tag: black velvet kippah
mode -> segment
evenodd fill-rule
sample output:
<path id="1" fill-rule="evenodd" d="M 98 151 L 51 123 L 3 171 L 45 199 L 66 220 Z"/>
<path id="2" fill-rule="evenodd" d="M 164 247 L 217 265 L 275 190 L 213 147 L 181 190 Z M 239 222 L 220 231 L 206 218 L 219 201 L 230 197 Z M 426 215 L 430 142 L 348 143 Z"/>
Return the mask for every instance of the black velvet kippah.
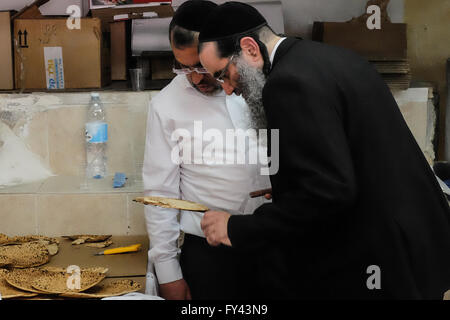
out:
<path id="1" fill-rule="evenodd" d="M 210 1 L 204 0 L 190 0 L 183 3 L 176 11 L 172 19 L 172 23 L 179 26 L 191 31 L 195 31 L 200 32 L 203 24 L 206 18 L 210 15 L 211 11 L 217 7 L 217 4 Z"/>
<path id="2" fill-rule="evenodd" d="M 216 7 L 206 20 L 200 33 L 199 40 L 201 42 L 217 41 L 218 40 L 249 32 L 256 30 L 265 25 L 268 25 L 266 19 L 252 6 L 244 3 L 230 1 Z"/>

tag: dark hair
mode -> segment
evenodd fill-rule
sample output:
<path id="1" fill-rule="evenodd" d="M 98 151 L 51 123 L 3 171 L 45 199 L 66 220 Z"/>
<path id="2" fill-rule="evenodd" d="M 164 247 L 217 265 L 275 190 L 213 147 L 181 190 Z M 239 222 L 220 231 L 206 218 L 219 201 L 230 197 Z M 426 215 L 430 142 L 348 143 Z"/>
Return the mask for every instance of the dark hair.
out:
<path id="1" fill-rule="evenodd" d="M 198 38 L 199 32 L 188 30 L 175 24 L 172 19 L 172 21 L 169 26 L 169 39 L 173 45 L 177 48 L 182 49 L 188 47 L 190 47 L 196 44 Z"/>

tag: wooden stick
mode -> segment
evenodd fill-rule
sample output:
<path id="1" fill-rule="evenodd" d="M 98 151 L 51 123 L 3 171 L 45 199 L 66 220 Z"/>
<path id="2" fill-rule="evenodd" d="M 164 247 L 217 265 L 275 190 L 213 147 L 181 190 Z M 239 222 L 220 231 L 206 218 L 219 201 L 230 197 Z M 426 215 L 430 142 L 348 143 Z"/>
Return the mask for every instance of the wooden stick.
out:
<path id="1" fill-rule="evenodd" d="M 270 189 L 265 189 L 254 191 L 249 194 L 251 198 L 254 198 L 266 195 L 267 194 L 272 194 L 272 188 L 268 188 Z"/>

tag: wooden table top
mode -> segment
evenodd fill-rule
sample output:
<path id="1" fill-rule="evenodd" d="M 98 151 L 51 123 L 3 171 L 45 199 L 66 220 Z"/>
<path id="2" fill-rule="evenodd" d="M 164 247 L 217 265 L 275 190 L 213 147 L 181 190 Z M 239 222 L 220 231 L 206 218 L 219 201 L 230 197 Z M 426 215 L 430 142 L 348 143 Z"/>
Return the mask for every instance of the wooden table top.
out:
<path id="1" fill-rule="evenodd" d="M 81 268 L 88 267 L 104 267 L 108 268 L 107 278 L 126 277 L 145 277 L 147 272 L 147 265 L 149 241 L 147 236 L 111 236 L 113 244 L 106 248 L 94 248 L 88 247 L 84 244 L 76 245 L 72 245 L 70 240 L 62 238 L 56 238 L 60 241 L 58 254 L 52 256 L 50 262 L 43 266 L 50 266 L 66 268 L 71 265 L 75 265 Z M 112 248 L 127 246 L 139 243 L 142 245 L 140 251 L 120 254 L 95 256 L 94 254 Z"/>

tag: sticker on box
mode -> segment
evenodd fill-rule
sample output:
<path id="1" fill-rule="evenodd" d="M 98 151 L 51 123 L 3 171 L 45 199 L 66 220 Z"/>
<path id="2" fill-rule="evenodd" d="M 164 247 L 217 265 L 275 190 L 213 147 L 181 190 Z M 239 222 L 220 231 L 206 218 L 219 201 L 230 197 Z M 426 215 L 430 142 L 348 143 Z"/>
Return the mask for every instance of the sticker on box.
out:
<path id="1" fill-rule="evenodd" d="M 62 47 L 44 47 L 44 54 L 46 73 L 47 89 L 64 89 L 64 71 L 63 62 Z"/>

